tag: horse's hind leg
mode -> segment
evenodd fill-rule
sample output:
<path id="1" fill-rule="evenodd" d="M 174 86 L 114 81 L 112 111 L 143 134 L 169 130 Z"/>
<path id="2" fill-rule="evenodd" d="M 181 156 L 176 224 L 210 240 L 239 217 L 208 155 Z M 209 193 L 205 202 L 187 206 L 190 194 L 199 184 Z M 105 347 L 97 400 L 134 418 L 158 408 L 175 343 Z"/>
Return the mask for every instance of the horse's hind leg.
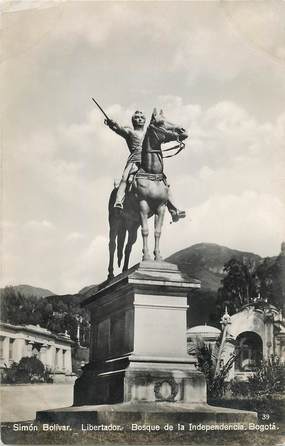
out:
<path id="1" fill-rule="evenodd" d="M 116 231 L 114 231 L 110 230 L 109 235 L 109 256 L 108 275 L 108 279 L 112 279 L 114 276 L 114 255 L 116 247 Z"/>
<path id="2" fill-rule="evenodd" d="M 142 253 L 143 251 L 143 256 L 142 260 L 144 261 L 147 260 L 151 260 L 151 257 L 149 253 L 148 244 L 148 234 L 149 236 L 148 222 L 147 220 L 150 209 L 148 204 L 145 200 L 141 200 L 143 201 L 140 201 L 140 209 L 141 225 L 142 229 L 141 230 L 143 242 L 143 248 Z"/>
<path id="3" fill-rule="evenodd" d="M 154 226 L 155 224 L 154 232 L 155 242 L 154 255 L 154 259 L 155 261 L 159 261 L 163 260 L 162 256 L 160 254 L 159 244 L 160 240 L 161 232 L 165 211 L 165 205 L 161 205 L 155 215 Z"/>
<path id="4" fill-rule="evenodd" d="M 133 223 L 129 228 L 128 226 L 128 240 L 125 248 L 124 255 L 124 260 L 123 271 L 127 271 L 129 263 L 130 256 L 132 248 L 137 239 L 137 235 L 138 225 L 137 223 Z"/>
<path id="5" fill-rule="evenodd" d="M 119 228 L 119 224 L 117 220 L 113 219 L 113 221 L 110 221 L 109 238 L 109 255 L 108 276 L 108 280 L 112 279 L 114 276 L 114 256 L 116 248 L 116 241 L 118 233 Z"/>

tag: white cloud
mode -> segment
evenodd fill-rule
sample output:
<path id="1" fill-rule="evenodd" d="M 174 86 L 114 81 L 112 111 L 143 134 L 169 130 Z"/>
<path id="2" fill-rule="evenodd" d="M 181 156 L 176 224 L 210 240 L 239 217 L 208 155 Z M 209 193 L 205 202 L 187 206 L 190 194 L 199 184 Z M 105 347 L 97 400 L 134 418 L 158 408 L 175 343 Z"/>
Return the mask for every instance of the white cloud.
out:
<path id="1" fill-rule="evenodd" d="M 40 222 L 28 222 L 23 225 L 5 225 L 2 261 L 3 278 L 1 277 L 0 286 L 11 284 L 27 283 L 36 286 L 48 288 L 55 292 L 62 293 L 74 293 L 87 284 L 98 283 L 106 278 L 106 270 L 108 250 L 108 242 L 106 237 L 99 236 L 90 241 L 83 234 L 73 233 L 65 237 L 62 229 L 56 228 L 50 231 L 48 227 Z"/>
<path id="2" fill-rule="evenodd" d="M 51 230 L 55 229 L 55 225 L 51 222 L 46 220 L 39 221 L 35 220 L 30 220 L 32 221 L 29 221 L 25 224 L 26 228 L 34 230 Z"/>
<path id="3" fill-rule="evenodd" d="M 61 287 L 71 292 L 78 291 L 82 288 L 87 285 L 99 283 L 107 278 L 108 247 L 108 241 L 106 237 L 99 235 L 84 245 L 78 246 L 75 256 L 72 257 L 72 261 L 65 259 L 65 267 L 61 272 Z"/>
<path id="4" fill-rule="evenodd" d="M 85 238 L 84 234 L 77 232 L 73 232 L 69 233 L 66 237 L 66 240 L 67 242 L 72 241 L 76 242 L 80 241 Z"/>

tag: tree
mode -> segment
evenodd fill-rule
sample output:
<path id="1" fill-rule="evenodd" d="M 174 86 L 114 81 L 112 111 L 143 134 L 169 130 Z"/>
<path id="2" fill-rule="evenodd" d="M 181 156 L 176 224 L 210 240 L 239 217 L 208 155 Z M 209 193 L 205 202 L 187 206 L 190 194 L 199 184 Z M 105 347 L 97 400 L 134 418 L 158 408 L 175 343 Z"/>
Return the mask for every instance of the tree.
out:
<path id="1" fill-rule="evenodd" d="M 273 259 L 267 257 L 259 264 L 256 270 L 256 275 L 258 279 L 259 283 L 260 293 L 262 299 L 268 302 L 285 311 L 285 268 L 285 257 L 282 252 L 277 258 Z"/>
<path id="2" fill-rule="evenodd" d="M 222 287 L 218 288 L 217 307 L 220 314 L 223 312 L 226 305 L 230 314 L 236 313 L 242 306 L 250 303 L 257 295 L 257 280 L 255 270 L 255 264 L 245 260 L 240 260 L 236 258 L 231 258 L 224 266 L 225 277 L 222 280 Z"/>
<path id="3" fill-rule="evenodd" d="M 33 313 L 36 307 L 36 298 L 32 296 L 28 298 L 19 292 L 15 291 L 14 287 L 8 286 L 1 290 L 1 317 L 2 321 L 16 325 L 21 324 L 28 324 L 33 323 L 34 317 Z"/>
<path id="4" fill-rule="evenodd" d="M 82 316 L 80 335 L 80 341 L 82 345 L 89 346 L 89 315 L 88 310 L 81 308 L 80 304 L 82 297 L 79 295 L 49 296 L 45 298 L 38 298 L 34 296 L 25 296 L 10 286 L 9 286 L 0 291 L 1 299 L 1 321 L 16 325 L 27 325 L 25 324 L 39 325 L 55 333 L 62 333 L 66 331 L 70 335 L 72 340 L 77 341 L 77 330 L 78 322 L 76 316 L 78 315 Z"/>

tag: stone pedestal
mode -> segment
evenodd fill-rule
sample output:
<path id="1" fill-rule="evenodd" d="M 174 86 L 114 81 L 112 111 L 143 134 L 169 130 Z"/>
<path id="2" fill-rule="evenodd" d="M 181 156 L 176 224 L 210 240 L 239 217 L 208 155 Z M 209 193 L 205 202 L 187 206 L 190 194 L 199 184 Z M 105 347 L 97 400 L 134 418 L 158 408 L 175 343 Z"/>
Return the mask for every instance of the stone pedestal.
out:
<path id="1" fill-rule="evenodd" d="M 136 401 L 206 402 L 206 388 L 204 376 L 196 370 L 191 360 L 187 354 L 186 327 L 187 295 L 190 289 L 200 287 L 199 281 L 192 280 L 182 274 L 175 265 L 164 262 L 143 262 L 103 286 L 85 302 L 91 310 L 91 336 L 90 363 L 85 367 L 82 375 L 76 382 L 74 392 L 74 405 L 99 404 L 109 404 Z"/>
<path id="2" fill-rule="evenodd" d="M 77 425 L 82 423 L 105 424 L 116 423 L 127 427 L 132 423 L 142 424 L 147 423 L 157 424 L 172 423 L 207 422 L 246 423 L 256 421 L 256 413 L 208 406 L 206 402 L 206 385 L 204 375 L 195 368 L 193 361 L 187 353 L 186 328 L 187 295 L 191 289 L 200 287 L 200 282 L 189 278 L 179 271 L 176 265 L 163 262 L 142 262 L 109 282 L 105 282 L 98 288 L 88 291 L 89 296 L 84 303 L 91 310 L 91 333 L 90 362 L 84 368 L 81 377 L 77 379 L 74 388 L 74 407 L 36 412 L 38 422 L 59 423 Z"/>

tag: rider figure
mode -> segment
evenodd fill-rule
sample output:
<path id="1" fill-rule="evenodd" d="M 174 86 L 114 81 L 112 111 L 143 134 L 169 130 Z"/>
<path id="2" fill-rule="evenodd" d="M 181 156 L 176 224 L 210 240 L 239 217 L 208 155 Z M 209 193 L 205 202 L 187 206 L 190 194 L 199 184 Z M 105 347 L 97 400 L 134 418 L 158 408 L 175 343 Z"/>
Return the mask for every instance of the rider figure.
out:
<path id="1" fill-rule="evenodd" d="M 137 172 L 140 166 L 141 160 L 142 144 L 145 134 L 144 128 L 146 120 L 144 114 L 140 111 L 136 111 L 132 117 L 133 129 L 129 127 L 123 127 L 111 119 L 106 119 L 106 124 L 115 132 L 121 136 L 126 140 L 130 153 L 119 186 L 114 207 L 122 210 L 127 185 L 129 177 Z M 167 204 L 167 207 L 172 217 L 172 222 L 177 222 L 180 218 L 184 218 L 186 216 L 185 211 L 181 211 L 177 209 L 172 202 L 171 192 L 169 188 L 169 196 Z"/>

